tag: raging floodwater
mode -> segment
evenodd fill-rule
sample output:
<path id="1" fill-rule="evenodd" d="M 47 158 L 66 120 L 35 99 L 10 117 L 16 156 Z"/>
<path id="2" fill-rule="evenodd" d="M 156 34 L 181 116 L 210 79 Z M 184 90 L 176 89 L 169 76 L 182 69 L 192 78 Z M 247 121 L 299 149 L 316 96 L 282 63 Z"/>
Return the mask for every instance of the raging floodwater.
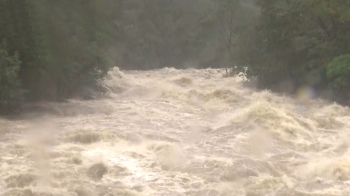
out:
<path id="1" fill-rule="evenodd" d="M 167 68 L 162 70 L 123 72 L 114 70 L 105 82 L 110 91 L 109 97 L 93 101 L 72 101 L 66 104 L 46 105 L 46 112 L 24 120 L 0 120 L 0 195 L 35 196 L 43 195 L 50 196 L 173 196 L 178 195 L 213 196 L 350 196 L 350 109 L 343 107 L 318 101 L 299 100 L 276 95 L 268 92 L 257 92 L 244 87 L 239 78 L 225 78 L 216 70 L 187 70 L 183 71 Z"/>

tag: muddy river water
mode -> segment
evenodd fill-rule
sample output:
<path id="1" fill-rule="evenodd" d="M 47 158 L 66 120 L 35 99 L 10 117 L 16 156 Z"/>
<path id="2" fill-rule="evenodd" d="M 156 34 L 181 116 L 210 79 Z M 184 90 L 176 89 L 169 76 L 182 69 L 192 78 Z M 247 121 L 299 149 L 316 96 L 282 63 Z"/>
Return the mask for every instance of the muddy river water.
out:
<path id="1" fill-rule="evenodd" d="M 193 69 L 183 70 L 165 68 L 151 71 L 125 71 L 113 70 L 104 83 L 109 90 L 108 96 L 91 101 L 72 100 L 64 104 L 48 104 L 41 114 L 31 115 L 21 120 L 0 119 L 0 195 L 33 196 L 170 196 L 186 195 L 201 196 L 350 196 L 350 112 L 349 108 L 318 100 L 297 99 L 264 91 L 256 91 L 243 86 L 240 77 L 223 78 L 219 71 L 213 69 L 197 70 Z"/>

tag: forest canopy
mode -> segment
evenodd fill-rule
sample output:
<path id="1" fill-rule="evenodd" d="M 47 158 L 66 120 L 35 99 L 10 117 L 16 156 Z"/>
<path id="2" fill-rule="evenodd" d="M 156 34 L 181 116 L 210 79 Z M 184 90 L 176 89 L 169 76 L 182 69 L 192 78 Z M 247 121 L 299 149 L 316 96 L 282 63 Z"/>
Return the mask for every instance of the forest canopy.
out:
<path id="1" fill-rule="evenodd" d="M 163 67 L 188 68 L 227 67 L 240 71 L 247 69 L 246 74 L 248 78 L 258 79 L 258 87 L 294 93 L 301 87 L 308 86 L 318 92 L 331 92 L 332 96 L 347 100 L 350 87 L 350 0 L 261 0 L 257 1 L 251 0 L 175 0 L 77 0 L 73 1 L 63 0 L 48 1 L 40 0 L 0 0 L 0 111 L 5 113 L 19 107 L 23 102 L 42 101 L 61 101 L 77 96 L 88 88 L 98 88 L 99 82 L 113 66 L 117 66 L 123 69 L 154 69 Z"/>

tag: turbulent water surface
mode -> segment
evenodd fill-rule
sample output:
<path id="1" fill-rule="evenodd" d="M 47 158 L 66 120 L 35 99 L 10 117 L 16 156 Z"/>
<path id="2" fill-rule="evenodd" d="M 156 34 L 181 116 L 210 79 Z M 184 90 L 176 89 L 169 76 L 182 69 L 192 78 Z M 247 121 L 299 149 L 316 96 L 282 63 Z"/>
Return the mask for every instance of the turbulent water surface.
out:
<path id="1" fill-rule="evenodd" d="M 47 104 L 39 114 L 32 114 L 22 120 L 0 120 L 0 195 L 7 196 L 13 195 L 82 196 L 168 196 L 183 195 L 206 196 L 334 196 L 350 196 L 350 112 L 349 108 L 323 102 L 288 98 L 264 91 L 258 92 L 244 87 L 239 78 L 223 78 L 218 70 L 178 70 L 167 68 L 153 71 L 137 71 L 121 72 L 115 69 L 105 83 L 110 92 L 108 97 L 92 101 L 80 101 L 74 100 L 64 104 Z"/>

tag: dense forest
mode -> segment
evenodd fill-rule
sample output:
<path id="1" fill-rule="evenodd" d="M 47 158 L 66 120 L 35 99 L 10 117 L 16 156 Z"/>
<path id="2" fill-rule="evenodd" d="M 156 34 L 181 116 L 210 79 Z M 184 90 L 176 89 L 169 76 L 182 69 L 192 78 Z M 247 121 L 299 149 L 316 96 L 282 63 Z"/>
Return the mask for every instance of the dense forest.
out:
<path id="1" fill-rule="evenodd" d="M 336 97 L 347 100 L 349 96 L 350 80 L 350 0 L 261 0 L 257 1 L 251 0 L 175 0 L 57 0 L 53 1 L 35 0 L 0 0 L 0 113 L 8 113 L 20 107 L 22 103 L 37 101 L 62 101 L 83 93 L 88 88 L 98 89 L 99 82 L 113 66 L 117 66 L 123 69 L 152 69 L 164 67 L 187 68 L 205 68 L 210 67 L 233 68 L 237 71 L 246 70 L 247 78 L 257 78 L 258 87 L 294 93 L 304 86 L 314 89 L 320 95 L 324 92 L 330 94 L 332 99 Z"/>

